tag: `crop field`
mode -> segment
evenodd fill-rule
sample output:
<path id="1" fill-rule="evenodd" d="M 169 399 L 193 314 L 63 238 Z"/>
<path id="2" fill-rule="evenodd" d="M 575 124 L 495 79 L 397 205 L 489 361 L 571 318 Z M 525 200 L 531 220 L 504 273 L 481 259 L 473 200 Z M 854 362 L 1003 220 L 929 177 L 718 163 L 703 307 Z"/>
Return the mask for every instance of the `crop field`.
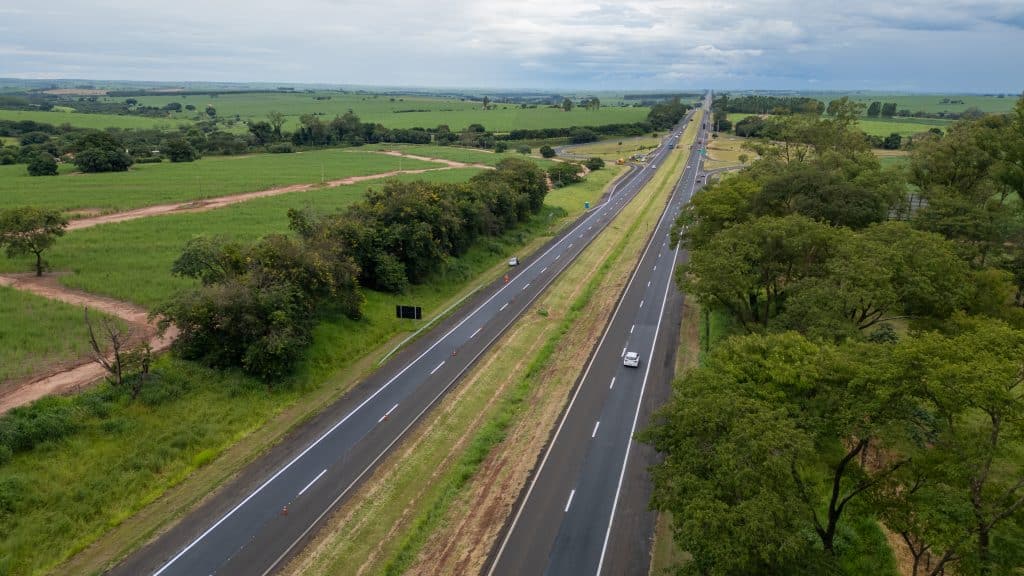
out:
<path id="1" fill-rule="evenodd" d="M 161 107 L 171 102 L 194 105 L 198 110 L 172 114 L 172 118 L 182 121 L 191 121 L 208 106 L 213 106 L 221 118 L 265 120 L 268 112 L 276 110 L 286 115 L 285 131 L 294 130 L 302 114 L 317 114 L 328 120 L 351 109 L 364 122 L 380 123 L 389 128 L 435 127 L 443 123 L 457 131 L 477 122 L 492 131 L 506 131 L 518 128 L 527 129 L 638 122 L 645 119 L 649 109 L 645 107 L 604 106 L 597 111 L 575 108 L 570 112 L 544 106 L 522 109 L 518 105 L 497 103 L 489 110 L 483 110 L 481 103 L 457 98 L 436 98 L 331 92 L 310 93 L 224 94 L 214 97 L 207 95 L 169 95 L 136 97 L 142 105 Z M 119 101 L 124 99 L 105 98 L 109 101 Z"/>
<path id="2" fill-rule="evenodd" d="M 578 155 L 596 156 L 608 161 L 614 161 L 620 158 L 627 158 L 636 153 L 646 153 L 660 145 L 662 138 L 658 137 L 644 136 L 643 137 L 625 138 L 618 139 L 614 138 L 572 148 L 571 153 Z"/>
<path id="3" fill-rule="evenodd" d="M 424 156 L 466 163 L 496 165 L 504 159 L 509 158 L 524 158 L 534 162 L 544 169 L 550 168 L 555 162 L 534 156 L 523 155 L 510 151 L 503 153 L 494 153 L 478 149 L 449 146 L 417 145 L 413 144 L 382 144 L 378 145 L 367 146 L 367 149 L 385 151 L 397 151 L 408 154 Z"/>
<path id="4" fill-rule="evenodd" d="M 231 371 L 218 372 L 164 356 L 153 367 L 158 376 L 135 403 L 106 386 L 55 403 L 67 403 L 75 416 L 75 428 L 29 452 L 17 454 L 0 468 L 0 490 L 5 506 L 0 508 L 0 573 L 26 574 L 47 572 L 57 563 L 85 547 L 201 467 L 219 465 L 213 460 L 230 446 L 265 426 L 271 419 L 317 389 L 329 389 L 340 395 L 356 375 L 343 371 L 396 336 L 411 330 L 408 321 L 394 319 L 394 303 L 416 301 L 430 315 L 444 308 L 454 296 L 491 277 L 480 277 L 486 270 L 498 275 L 507 256 L 553 232 L 551 211 L 547 210 L 503 237 L 484 240 L 426 284 L 411 287 L 406 294 L 397 296 L 368 291 L 364 319 L 326 318 L 315 330 L 314 343 L 294 378 L 271 388 Z M 284 229 L 284 196 L 254 201 L 208 213 L 155 218 L 77 231 L 60 240 L 65 248 L 91 233 L 137 227 L 140 231 L 161 221 L 185 222 L 263 204 L 263 208 L 250 216 L 250 228 L 243 232 L 241 216 L 205 222 L 206 226 L 225 225 L 229 228 L 196 228 L 208 234 L 220 230 L 252 235 Z M 476 171 L 465 169 L 428 174 L 430 180 L 465 178 Z M 548 205 L 576 195 L 579 184 L 551 192 Z M 125 261 L 108 259 L 98 263 L 111 274 L 109 283 L 117 284 L 116 271 Z M 119 246 L 117 257 L 133 251 L 116 241 L 124 234 L 116 233 L 108 246 Z M 353 186 L 309 193 L 305 197 L 363 188 Z M 146 237 L 150 241 L 173 227 L 161 226 Z M 590 194 L 600 195 L 595 178 L 589 178 Z M 324 210 L 332 207 L 326 195 L 316 205 Z M 159 246 L 147 251 L 150 258 L 162 258 Z M 611 178 L 611 171 L 599 171 L 603 178 Z M 555 208 L 554 213 L 560 218 L 565 214 Z"/>
<path id="5" fill-rule="evenodd" d="M 57 111 L 36 111 L 4 110 L 0 109 L 0 120 L 10 120 L 14 121 L 29 120 L 58 126 L 64 124 L 69 124 L 75 127 L 97 129 L 113 128 L 136 129 L 172 129 L 182 124 L 191 124 L 192 120 L 185 118 L 152 118 L 139 116 L 106 114 L 92 114 Z"/>
<path id="6" fill-rule="evenodd" d="M 927 131 L 931 128 L 936 127 L 944 131 L 951 125 L 953 121 L 940 119 L 914 118 L 874 119 L 861 118 L 858 122 L 858 127 L 869 135 L 887 136 L 895 132 L 904 137 Z M 734 124 L 752 114 L 740 113 L 729 113 L 728 117 Z"/>
<path id="7" fill-rule="evenodd" d="M 262 198 L 206 212 L 165 215 L 112 224 L 106 224 L 69 233 L 50 250 L 47 257 L 54 270 L 69 270 L 75 273 L 61 278 L 61 282 L 68 286 L 150 307 L 164 300 L 174 293 L 193 285 L 193 280 L 173 277 L 170 273 L 171 264 L 178 256 L 187 240 L 197 235 L 218 234 L 240 239 L 252 239 L 266 234 L 287 231 L 287 209 L 310 206 L 323 211 L 334 211 L 362 198 L 367 189 L 382 185 L 383 180 L 333 188 Z M 478 170 L 464 169 L 419 175 L 402 175 L 400 179 L 427 179 L 433 181 L 464 181 Z M 31 259 L 0 260 L 0 269 L 7 271 L 28 271 Z"/>
<path id="8" fill-rule="evenodd" d="M 0 285 L 0 384 L 37 373 L 58 363 L 86 357 L 90 353 L 84 321 L 83 310 L 79 307 L 51 300 Z M 99 320 L 101 314 L 90 315 L 93 320 Z"/>
<path id="9" fill-rule="evenodd" d="M 61 174 L 55 177 L 28 177 L 25 165 L 0 166 L 0 208 L 32 204 L 36 206 L 65 210 L 96 210 L 102 212 L 120 211 L 145 206 L 202 199 L 299 183 L 318 183 L 322 177 L 327 180 L 406 169 L 439 168 L 441 164 L 392 157 L 363 151 L 356 152 L 333 149 L 290 154 L 258 154 L 243 156 L 212 156 L 188 163 L 137 164 L 127 172 L 90 174 L 74 173 L 74 165 L 61 165 Z"/>

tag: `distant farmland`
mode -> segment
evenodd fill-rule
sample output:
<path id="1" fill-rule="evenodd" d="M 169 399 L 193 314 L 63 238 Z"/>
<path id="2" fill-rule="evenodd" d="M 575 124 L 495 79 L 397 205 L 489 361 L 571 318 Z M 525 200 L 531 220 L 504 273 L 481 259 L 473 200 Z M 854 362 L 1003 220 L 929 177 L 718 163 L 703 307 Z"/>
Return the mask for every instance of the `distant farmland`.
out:
<path id="1" fill-rule="evenodd" d="M 518 104 L 492 103 L 490 110 L 483 110 L 482 103 L 454 98 L 436 98 L 329 92 L 312 93 L 258 93 L 207 95 L 168 95 L 135 97 L 141 105 L 161 107 L 172 102 L 195 106 L 197 110 L 175 113 L 172 118 L 183 121 L 190 121 L 209 106 L 216 108 L 218 117 L 263 120 L 272 109 L 287 115 L 286 130 L 293 130 L 298 124 L 298 118 L 304 114 L 317 114 L 328 120 L 351 109 L 364 122 L 380 123 L 389 128 L 435 127 L 443 123 L 456 131 L 478 122 L 491 131 L 506 131 L 514 129 L 530 129 L 637 122 L 645 119 L 649 110 L 645 107 L 602 106 L 599 111 L 576 108 L 569 112 L 541 105 L 534 108 L 520 108 Z M 125 99 L 107 97 L 103 100 L 120 102 Z"/>
<path id="2" fill-rule="evenodd" d="M 134 129 L 171 129 L 183 124 L 191 124 L 192 120 L 185 118 L 155 118 L 139 116 L 108 114 L 93 114 L 72 112 L 50 111 L 29 111 L 0 109 L 0 120 L 22 121 L 27 120 L 59 126 L 65 123 L 75 127 L 97 129 L 111 128 Z"/>

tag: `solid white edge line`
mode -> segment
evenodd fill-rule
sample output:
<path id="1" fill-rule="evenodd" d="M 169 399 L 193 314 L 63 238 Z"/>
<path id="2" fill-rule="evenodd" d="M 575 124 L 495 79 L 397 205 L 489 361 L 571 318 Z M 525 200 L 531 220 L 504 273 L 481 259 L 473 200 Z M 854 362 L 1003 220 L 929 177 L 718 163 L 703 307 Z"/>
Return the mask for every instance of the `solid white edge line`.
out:
<path id="1" fill-rule="evenodd" d="M 303 488 L 298 492 L 297 497 L 302 495 L 318 480 L 327 472 L 326 467 Z"/>
<path id="2" fill-rule="evenodd" d="M 434 374 L 444 365 L 446 361 L 440 361 L 442 362 L 435 367 L 435 368 L 430 371 L 430 375 Z"/>
<path id="3" fill-rule="evenodd" d="M 592 438 L 595 438 L 598 430 L 599 429 L 600 421 L 596 421 L 592 433 Z"/>
<path id="4" fill-rule="evenodd" d="M 564 510 L 566 514 L 570 509 L 573 498 L 574 498 L 575 490 L 573 489 L 570 493 L 566 504 Z"/>
<path id="5" fill-rule="evenodd" d="M 562 429 L 582 388 L 582 384 L 586 379 L 597 357 L 593 355 L 571 399 L 540 463 L 535 472 L 525 495 L 511 523 L 488 571 L 487 576 L 493 576 L 502 554 L 529 499 Z M 597 347 L 600 348 L 610 331 L 625 298 L 620 298 Z M 638 274 L 640 267 L 638 263 L 623 293 L 627 292 Z M 639 261 L 642 262 L 657 236 L 653 233 Z M 662 217 L 655 229 L 656 232 L 660 227 L 661 223 L 668 214 L 667 208 L 663 213 Z M 668 206 L 672 203 L 678 187 L 675 187 L 669 199 Z M 642 174 L 647 168 L 646 166 L 637 173 Z"/>
<path id="6" fill-rule="evenodd" d="M 605 537 L 597 570 L 595 575 L 600 576 L 609 541 L 620 494 L 632 445 L 634 444 L 633 438 L 638 421 L 644 393 L 649 374 L 655 346 L 652 345 L 634 417 L 628 440 L 627 448 L 622 467 Z M 666 304 L 669 290 L 672 285 L 671 278 L 666 284 L 661 308 L 653 342 L 656 344 Z M 673 263 L 677 261 L 681 245 L 677 244 L 674 254 Z M 690 187 L 691 193 L 695 184 L 696 176 L 695 174 Z"/>

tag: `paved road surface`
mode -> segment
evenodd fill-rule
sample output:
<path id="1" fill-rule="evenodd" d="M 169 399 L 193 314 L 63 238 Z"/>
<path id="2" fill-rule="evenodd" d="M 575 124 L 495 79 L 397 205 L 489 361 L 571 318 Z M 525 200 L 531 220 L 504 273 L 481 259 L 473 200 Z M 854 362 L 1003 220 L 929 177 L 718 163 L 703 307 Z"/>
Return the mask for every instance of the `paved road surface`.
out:
<path id="1" fill-rule="evenodd" d="M 573 227 L 510 272 L 510 283 L 496 282 L 458 312 L 386 363 L 381 369 L 278 446 L 243 470 L 239 476 L 172 528 L 110 571 L 118 575 L 267 575 L 301 547 L 320 522 L 371 471 L 376 464 L 415 422 L 444 395 L 469 367 L 537 297 L 556 278 L 653 175 L 653 167 L 670 151 L 664 146 L 657 151 L 657 160 L 644 167 L 634 167 L 611 191 L 606 200 L 590 210 Z M 685 121 L 674 132 L 681 135 Z"/>
<path id="2" fill-rule="evenodd" d="M 699 146 L 690 151 L 687 166 L 597 348 L 512 521 L 493 556 L 488 575 L 536 575 L 647 574 L 654 515 L 646 510 L 650 489 L 645 470 L 654 457 L 652 451 L 631 440 L 634 431 L 645 424 L 655 404 L 666 397 L 672 377 L 682 298 L 673 283 L 673 270 L 681 259 L 680 249 L 670 249 L 669 233 L 675 216 L 701 184 Z M 623 366 L 622 357 L 627 351 L 639 351 L 642 360 L 638 368 Z M 697 141 L 706 137 L 702 126 Z"/>

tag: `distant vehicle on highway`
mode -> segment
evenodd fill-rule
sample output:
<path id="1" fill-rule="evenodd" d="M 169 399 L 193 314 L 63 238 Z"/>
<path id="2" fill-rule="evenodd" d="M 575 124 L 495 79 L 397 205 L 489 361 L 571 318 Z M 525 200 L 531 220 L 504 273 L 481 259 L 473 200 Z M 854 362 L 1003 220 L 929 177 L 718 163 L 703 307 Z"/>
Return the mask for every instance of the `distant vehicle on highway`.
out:
<path id="1" fill-rule="evenodd" d="M 627 352 L 623 358 L 623 365 L 630 367 L 639 367 L 639 353 L 631 351 Z"/>
<path id="2" fill-rule="evenodd" d="M 519 260 L 517 256 L 512 256 L 508 261 L 508 265 L 511 266 L 518 266 L 519 264 Z"/>

